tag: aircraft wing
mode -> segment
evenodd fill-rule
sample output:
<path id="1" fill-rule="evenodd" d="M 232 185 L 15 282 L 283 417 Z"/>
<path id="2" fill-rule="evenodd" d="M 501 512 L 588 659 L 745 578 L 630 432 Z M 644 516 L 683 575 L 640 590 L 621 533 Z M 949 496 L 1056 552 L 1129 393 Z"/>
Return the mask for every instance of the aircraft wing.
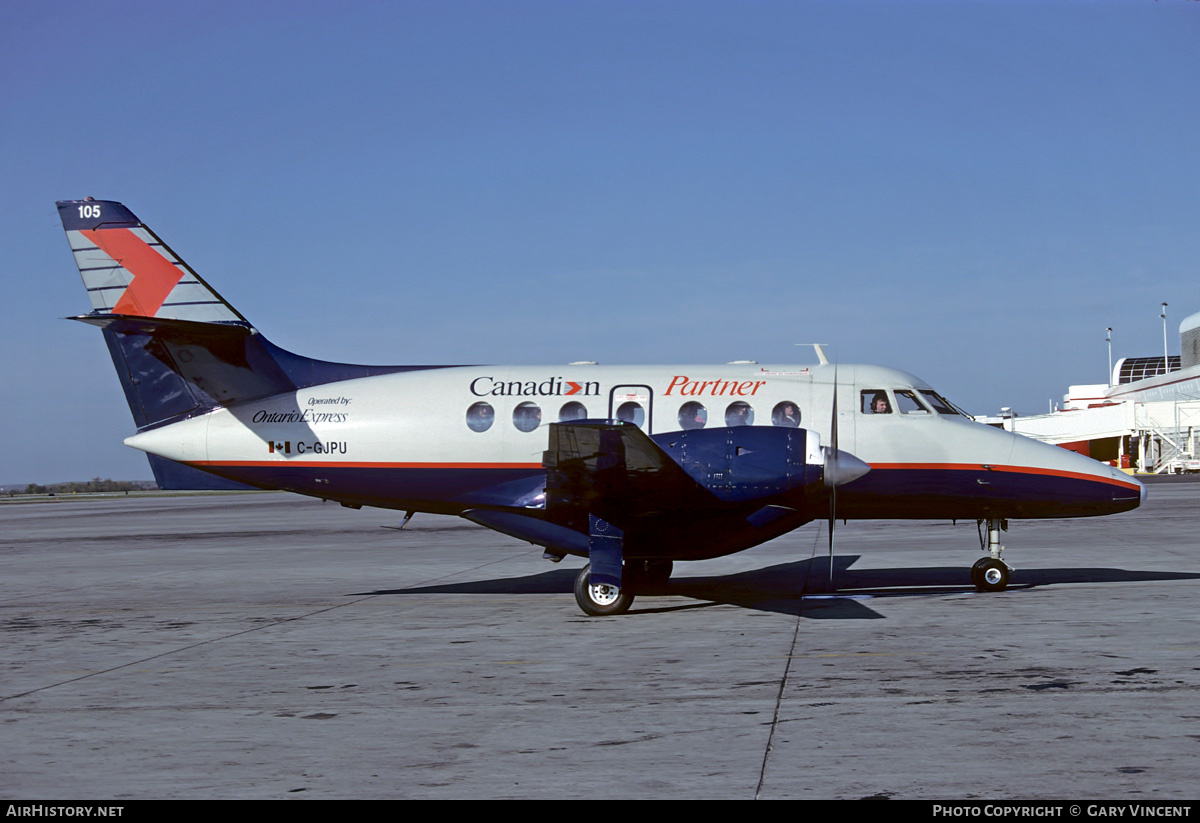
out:
<path id="1" fill-rule="evenodd" d="M 575 422 L 550 424 L 549 447 L 544 454 L 543 465 L 547 470 L 546 507 L 550 514 L 575 509 L 585 517 L 589 512 L 625 529 L 630 521 L 672 511 L 691 510 L 718 505 L 720 501 L 699 483 L 634 424 L 621 422 Z"/>
<path id="2" fill-rule="evenodd" d="M 652 438 L 631 423 L 604 421 L 579 421 L 550 424 L 549 447 L 544 455 L 547 513 L 553 516 L 574 511 L 580 515 L 593 514 L 623 529 L 641 520 L 725 509 L 745 509 L 746 515 L 760 507 L 766 498 L 777 497 L 821 480 L 822 460 L 817 436 L 802 429 L 743 427 L 674 432 Z"/>

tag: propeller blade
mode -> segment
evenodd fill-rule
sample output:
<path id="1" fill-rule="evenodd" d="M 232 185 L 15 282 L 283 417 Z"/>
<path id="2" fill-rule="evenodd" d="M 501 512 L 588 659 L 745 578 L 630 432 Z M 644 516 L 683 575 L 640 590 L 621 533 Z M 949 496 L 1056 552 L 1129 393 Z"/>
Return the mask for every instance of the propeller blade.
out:
<path id="1" fill-rule="evenodd" d="M 837 365 L 835 361 L 833 388 L 831 432 L 831 451 L 826 462 L 826 475 L 829 481 L 830 501 L 828 539 L 829 569 L 828 589 L 834 591 L 833 577 L 837 488 L 839 452 L 838 447 L 838 411 L 837 400 L 838 392 Z"/>

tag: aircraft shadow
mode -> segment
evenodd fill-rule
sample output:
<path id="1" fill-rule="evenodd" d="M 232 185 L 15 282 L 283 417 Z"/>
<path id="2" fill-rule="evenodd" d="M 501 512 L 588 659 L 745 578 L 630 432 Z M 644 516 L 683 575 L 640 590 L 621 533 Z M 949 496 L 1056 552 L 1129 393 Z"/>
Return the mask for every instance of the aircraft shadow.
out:
<path id="1" fill-rule="evenodd" d="M 860 555 L 834 555 L 834 590 L 828 589 L 829 558 L 813 558 L 730 575 L 674 578 L 664 586 L 642 592 L 646 596 L 668 595 L 686 598 L 697 602 L 680 605 L 638 607 L 646 601 L 636 601 L 629 614 L 667 612 L 722 604 L 813 619 L 884 619 L 864 603 L 874 598 L 961 594 L 975 591 L 965 566 L 946 567 L 851 569 Z M 570 594 L 579 568 L 562 568 L 524 577 L 502 578 L 356 593 L 352 596 L 427 594 Z M 1056 569 L 1019 569 L 1012 574 L 1009 591 L 1029 589 L 1048 585 L 1105 582 L 1137 582 L 1200 579 L 1200 573 L 1143 571 L 1108 568 L 1064 568 Z"/>

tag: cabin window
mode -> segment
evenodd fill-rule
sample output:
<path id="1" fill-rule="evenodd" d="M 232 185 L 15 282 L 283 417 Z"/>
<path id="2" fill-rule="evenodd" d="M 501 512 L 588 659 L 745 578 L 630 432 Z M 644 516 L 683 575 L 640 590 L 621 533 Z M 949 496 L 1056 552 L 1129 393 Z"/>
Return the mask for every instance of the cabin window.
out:
<path id="1" fill-rule="evenodd" d="M 485 402 L 478 402 L 471 405 L 468 409 L 466 415 L 466 423 L 471 430 L 477 432 L 482 432 L 488 430 L 492 425 L 494 421 L 495 415 L 493 407 L 489 404 Z"/>
<path id="2" fill-rule="evenodd" d="M 530 432 L 536 430 L 541 423 L 541 419 L 542 415 L 540 407 L 536 404 L 531 402 L 523 402 L 514 409 L 513 416 L 513 423 L 516 428 L 523 432 Z"/>
<path id="3" fill-rule="evenodd" d="M 884 414 L 888 414 L 892 413 L 892 409 L 891 402 L 886 391 L 881 389 L 875 390 L 865 390 L 861 392 L 861 397 L 860 408 L 862 413 L 867 415 Z"/>
<path id="4" fill-rule="evenodd" d="M 728 406 L 725 413 L 726 426 L 731 427 L 752 425 L 754 420 L 754 413 L 752 407 L 747 403 L 743 401 L 736 401 Z"/>
<path id="5" fill-rule="evenodd" d="M 559 422 L 568 422 L 587 418 L 587 409 L 582 403 L 575 401 L 571 401 L 564 404 L 561 408 L 559 414 Z"/>
<path id="6" fill-rule="evenodd" d="M 896 390 L 895 393 L 897 408 L 901 414 L 928 414 L 929 412 L 918 400 L 914 392 L 907 390 Z"/>
<path id="7" fill-rule="evenodd" d="M 639 403 L 631 401 L 627 401 L 619 406 L 617 410 L 617 419 L 625 422 L 629 422 L 641 428 L 645 421 L 645 411 Z"/>
<path id="8" fill-rule="evenodd" d="M 778 427 L 787 427 L 796 428 L 800 427 L 801 415 L 798 405 L 794 402 L 790 401 L 783 401 L 775 406 L 772 411 L 772 425 Z"/>
<path id="9" fill-rule="evenodd" d="M 700 403 L 695 401 L 691 401 L 684 404 L 680 407 L 678 418 L 679 425 L 681 429 L 686 430 L 703 429 L 707 422 L 707 409 Z"/>

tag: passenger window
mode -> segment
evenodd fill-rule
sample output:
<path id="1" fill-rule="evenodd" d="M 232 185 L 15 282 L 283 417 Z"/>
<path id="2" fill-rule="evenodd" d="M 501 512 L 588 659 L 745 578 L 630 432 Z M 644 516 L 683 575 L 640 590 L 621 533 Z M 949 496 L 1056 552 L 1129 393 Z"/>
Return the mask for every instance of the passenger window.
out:
<path id="1" fill-rule="evenodd" d="M 772 412 L 772 425 L 779 427 L 788 427 L 797 428 L 800 426 L 801 414 L 797 404 L 791 401 L 785 401 L 776 405 Z"/>
<path id="2" fill-rule="evenodd" d="M 489 404 L 485 402 L 478 402 L 471 405 L 468 409 L 466 415 L 466 423 L 471 430 L 477 432 L 482 432 L 488 430 L 493 424 L 495 415 L 493 407 Z"/>
<path id="3" fill-rule="evenodd" d="M 753 410 L 749 404 L 743 401 L 736 401 L 728 406 L 725 413 L 726 426 L 731 427 L 744 426 L 753 425 L 754 415 Z"/>
<path id="4" fill-rule="evenodd" d="M 861 392 L 861 400 L 860 407 L 862 413 L 867 415 L 888 414 L 892 413 L 891 403 L 885 390 L 865 390 Z"/>
<path id="5" fill-rule="evenodd" d="M 645 421 L 645 412 L 642 406 L 638 402 L 628 401 L 620 405 L 617 410 L 617 419 L 625 422 L 629 422 L 641 428 Z"/>
<path id="6" fill-rule="evenodd" d="M 681 405 L 678 417 L 678 422 L 681 429 L 686 430 L 702 429 L 707 423 L 707 409 L 700 403 L 695 401 L 691 401 Z"/>
<path id="7" fill-rule="evenodd" d="M 898 409 L 901 414 L 912 414 L 916 413 L 925 414 L 929 413 L 927 409 L 919 402 L 914 392 L 906 390 L 895 390 L 895 396 Z"/>
<path id="8" fill-rule="evenodd" d="M 559 417 L 559 422 L 566 422 L 588 418 L 586 408 L 583 404 L 576 401 L 571 401 L 564 404 L 560 410 Z"/>
<path id="9" fill-rule="evenodd" d="M 530 432 L 536 430 L 541 423 L 541 408 L 534 403 L 530 402 L 523 402 L 514 409 L 513 416 L 513 422 L 515 427 L 522 432 Z"/>

